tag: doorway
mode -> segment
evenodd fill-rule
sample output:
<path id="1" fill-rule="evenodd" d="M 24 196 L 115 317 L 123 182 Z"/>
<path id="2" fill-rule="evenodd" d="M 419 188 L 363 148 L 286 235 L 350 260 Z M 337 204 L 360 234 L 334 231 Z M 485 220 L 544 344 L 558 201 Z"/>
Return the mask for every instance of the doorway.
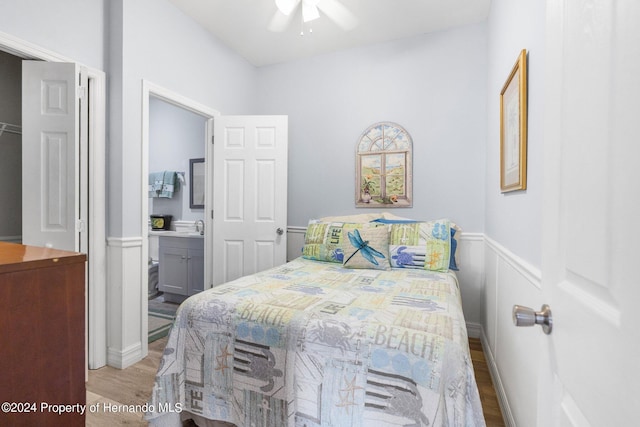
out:
<path id="1" fill-rule="evenodd" d="M 191 207 L 190 198 L 190 159 L 205 159 L 205 183 L 210 182 L 213 153 L 212 147 L 213 121 L 219 112 L 178 94 L 147 81 L 143 81 L 142 110 L 143 130 L 142 153 L 142 185 L 143 189 L 142 210 L 142 265 L 141 274 L 142 296 L 141 317 L 142 357 L 148 354 L 149 321 L 149 279 L 154 276 L 149 274 L 149 260 L 154 263 L 154 256 L 159 256 L 150 229 L 150 214 L 173 215 L 171 229 L 181 228 L 188 232 L 193 230 L 198 219 L 203 221 L 205 230 L 210 231 L 212 226 L 209 211 L 210 198 L 208 194 L 209 189 L 205 190 L 204 207 Z M 179 175 L 184 173 L 184 184 L 179 177 L 181 189 L 177 191 L 175 200 L 156 198 L 149 198 L 149 177 L 151 173 L 165 170 L 176 171 Z M 209 259 L 212 251 L 211 233 L 205 232 L 203 236 L 204 244 L 204 259 Z M 173 120 L 177 119 L 187 126 L 186 131 L 180 126 L 167 127 L 157 121 L 166 121 L 166 115 L 171 115 Z M 204 262 L 204 289 L 210 288 L 211 280 L 211 266 Z M 188 132 L 195 141 L 183 146 L 186 137 L 181 132 Z M 173 155 L 157 152 L 160 150 L 172 151 Z M 166 144 L 174 144 L 170 149 L 166 149 Z M 202 139 L 198 142 L 198 133 Z M 188 130 L 193 127 L 201 128 Z M 171 160 L 166 157 L 176 158 Z"/>
<path id="2" fill-rule="evenodd" d="M 142 267 L 148 269 L 148 342 L 164 337 L 172 324 L 178 306 L 186 297 L 204 288 L 203 242 L 204 234 L 204 207 L 203 192 L 197 192 L 193 181 L 197 177 L 195 165 L 202 168 L 205 164 L 207 118 L 151 95 L 149 99 L 149 192 L 142 197 L 147 197 L 151 220 L 148 241 L 149 252 L 148 265 Z M 169 192 L 162 188 L 164 182 L 174 183 Z M 168 229 L 158 230 L 158 221 L 162 221 Z M 181 236 L 177 241 L 175 236 Z"/>
<path id="3" fill-rule="evenodd" d="M 22 122 L 21 111 L 21 66 L 22 58 L 16 56 L 9 53 L 0 51 L 0 94 L 0 152 L 0 208 L 0 241 L 4 241 L 16 243 L 21 243 L 22 225 L 22 159 L 21 148 L 22 144 L 21 131 Z"/>
<path id="4" fill-rule="evenodd" d="M 86 230 L 88 235 L 85 252 L 87 253 L 87 284 L 86 323 L 87 363 L 88 369 L 95 369 L 106 365 L 106 287 L 105 172 L 105 131 L 106 79 L 103 71 L 83 66 L 87 73 L 88 83 L 88 113 L 82 124 L 89 140 L 90 150 L 85 168 L 91 170 L 90 179 L 85 184 L 81 192 L 88 201 L 88 216 L 91 220 Z M 0 34 L 0 52 L 5 59 L 20 62 L 20 81 L 14 81 L 17 91 L 21 94 L 21 60 L 39 60 L 49 62 L 62 62 L 73 63 L 74 61 L 26 42 Z M 20 211 L 22 203 L 22 182 L 12 184 L 15 199 L 12 206 L 16 206 L 16 211 Z M 12 237 L 16 244 L 22 240 L 22 224 L 13 227 L 20 232 Z M 19 105 L 11 107 L 18 111 L 22 111 L 22 100 L 20 95 Z M 22 177 L 22 174 L 15 174 L 14 178 Z M 21 157 L 21 140 L 18 149 Z M 21 160 L 14 163 L 21 165 Z M 7 76 L 3 73 L 3 80 Z"/>

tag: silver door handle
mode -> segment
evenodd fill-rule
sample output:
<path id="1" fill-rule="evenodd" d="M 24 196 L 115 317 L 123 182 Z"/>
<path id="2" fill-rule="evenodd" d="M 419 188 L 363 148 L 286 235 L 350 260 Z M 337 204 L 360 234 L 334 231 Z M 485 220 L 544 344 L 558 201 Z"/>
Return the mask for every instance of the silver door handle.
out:
<path id="1" fill-rule="evenodd" d="M 276 233 L 279 235 L 283 235 L 284 231 L 282 228 L 277 228 Z"/>
<path id="2" fill-rule="evenodd" d="M 512 313 L 513 321 L 515 326 L 532 326 L 537 324 L 542 326 L 543 331 L 546 335 L 551 333 L 553 324 L 551 311 L 549 306 L 545 304 L 542 306 L 541 310 L 537 312 L 528 307 L 514 305 Z"/>

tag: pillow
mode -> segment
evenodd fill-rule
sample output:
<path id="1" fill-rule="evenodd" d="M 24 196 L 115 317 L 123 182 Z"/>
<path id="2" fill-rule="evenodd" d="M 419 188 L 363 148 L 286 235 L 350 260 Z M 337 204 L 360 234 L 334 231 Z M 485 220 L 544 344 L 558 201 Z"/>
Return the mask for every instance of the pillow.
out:
<path id="1" fill-rule="evenodd" d="M 343 222 L 327 222 L 311 220 L 308 225 L 305 235 L 305 242 L 302 255 L 305 258 L 315 260 L 342 263 L 343 259 L 341 244 Z"/>
<path id="2" fill-rule="evenodd" d="M 346 222 L 329 222 L 321 220 L 310 220 L 305 235 L 305 243 L 302 250 L 302 256 L 305 258 L 319 261 L 343 263 L 342 234 L 342 230 Z M 361 226 L 369 228 L 378 227 L 378 224 L 369 223 L 365 223 Z"/>
<path id="3" fill-rule="evenodd" d="M 392 224 L 389 239 L 390 266 L 398 268 L 423 268 L 428 270 L 446 272 L 449 268 L 451 257 L 451 226 L 448 219 L 434 221 L 411 223 L 400 223 Z"/>
<path id="4" fill-rule="evenodd" d="M 347 268 L 356 268 L 387 270 L 390 268 L 389 259 L 389 232 L 387 226 L 379 227 L 371 227 L 367 224 L 345 224 L 342 230 L 342 250 L 344 255 L 343 266 Z"/>
<path id="5" fill-rule="evenodd" d="M 387 212 L 383 212 L 381 215 L 382 218 L 387 220 L 412 221 L 416 221 L 414 220 L 409 218 L 401 217 L 391 213 Z"/>
<path id="6" fill-rule="evenodd" d="M 361 214 L 338 216 L 333 216 L 323 217 L 318 220 L 326 222 L 332 222 L 355 223 L 366 223 L 381 217 L 383 215 L 379 213 L 370 213 L 366 214 Z"/>
<path id="7" fill-rule="evenodd" d="M 451 252 L 449 262 L 449 269 L 456 271 L 459 271 L 459 252 L 457 251 L 458 245 L 458 240 L 462 231 L 462 229 L 454 223 L 450 222 L 451 236 Z M 390 213 L 384 212 L 381 217 L 374 220 L 372 222 L 387 224 L 394 224 L 418 222 L 417 220 L 401 217 Z"/>
<path id="8" fill-rule="evenodd" d="M 463 230 L 454 223 L 450 223 L 451 237 L 451 254 L 449 264 L 449 269 L 456 271 L 459 271 L 458 263 L 458 250 L 457 252 L 459 234 Z"/>

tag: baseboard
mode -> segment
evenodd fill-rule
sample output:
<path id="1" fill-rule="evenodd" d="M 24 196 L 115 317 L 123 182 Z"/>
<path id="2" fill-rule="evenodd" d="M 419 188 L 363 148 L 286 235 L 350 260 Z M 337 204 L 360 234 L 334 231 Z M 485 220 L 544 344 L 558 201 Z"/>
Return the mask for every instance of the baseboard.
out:
<path id="1" fill-rule="evenodd" d="M 474 338 L 481 339 L 482 337 L 482 327 L 483 326 L 478 323 L 472 322 L 466 322 L 467 334 L 469 338 Z"/>
<path id="2" fill-rule="evenodd" d="M 137 343 L 122 350 L 118 350 L 113 348 L 108 348 L 107 353 L 107 365 L 120 369 L 124 369 L 136 363 L 142 359 L 142 351 L 141 344 Z"/>
<path id="3" fill-rule="evenodd" d="M 516 427 L 516 425 L 506 394 L 497 366 L 496 362 L 483 327 L 479 324 L 475 324 L 473 328 L 478 330 L 480 339 L 488 368 L 492 379 L 493 384 L 506 427 Z"/>

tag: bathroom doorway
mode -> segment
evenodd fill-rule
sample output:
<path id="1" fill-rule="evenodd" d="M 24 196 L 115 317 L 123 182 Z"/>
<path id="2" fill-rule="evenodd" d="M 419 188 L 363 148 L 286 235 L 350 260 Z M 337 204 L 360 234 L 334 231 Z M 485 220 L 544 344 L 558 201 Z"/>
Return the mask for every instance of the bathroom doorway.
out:
<path id="1" fill-rule="evenodd" d="M 196 289 L 204 290 L 204 255 L 203 250 L 204 228 L 204 199 L 198 204 L 193 204 L 194 183 L 193 164 L 204 165 L 206 146 L 206 126 L 207 118 L 152 95 L 149 98 L 149 134 L 148 157 L 149 172 L 148 211 L 151 218 L 148 239 L 149 254 L 148 261 L 148 342 L 165 337 L 172 323 L 179 303 Z M 160 276 L 165 277 L 170 272 L 177 285 L 183 284 L 184 288 L 168 286 L 159 282 Z"/>
<path id="2" fill-rule="evenodd" d="M 143 330 L 141 335 L 149 338 L 143 341 L 143 355 L 147 355 L 149 342 L 167 333 L 178 304 L 192 292 L 191 287 L 184 296 L 180 291 L 167 291 L 155 286 L 162 269 L 161 258 L 168 259 L 165 264 L 175 261 L 178 267 L 168 269 L 174 273 L 187 265 L 197 271 L 188 273 L 192 283 L 197 283 L 204 289 L 209 288 L 210 267 L 203 262 L 211 251 L 210 233 L 203 232 L 210 229 L 209 201 L 206 188 L 204 204 L 193 203 L 191 169 L 194 165 L 201 166 L 200 162 L 204 162 L 205 186 L 209 181 L 213 120 L 219 113 L 182 96 L 143 80 L 143 139 L 142 168 L 145 179 L 142 206 L 143 254 L 142 283 L 144 297 L 141 306 Z M 154 184 L 166 176 L 175 177 L 175 187 L 171 197 L 160 197 L 162 183 Z M 169 230 L 151 230 L 150 215 L 166 221 L 170 218 Z M 186 247 L 163 249 L 165 256 L 161 256 L 160 240 L 177 243 Z M 191 248 L 191 244 L 202 245 L 202 250 Z"/>

